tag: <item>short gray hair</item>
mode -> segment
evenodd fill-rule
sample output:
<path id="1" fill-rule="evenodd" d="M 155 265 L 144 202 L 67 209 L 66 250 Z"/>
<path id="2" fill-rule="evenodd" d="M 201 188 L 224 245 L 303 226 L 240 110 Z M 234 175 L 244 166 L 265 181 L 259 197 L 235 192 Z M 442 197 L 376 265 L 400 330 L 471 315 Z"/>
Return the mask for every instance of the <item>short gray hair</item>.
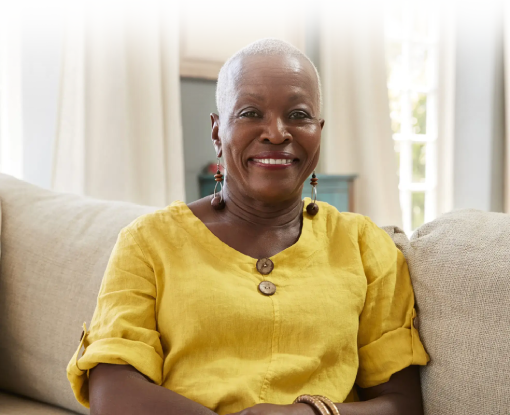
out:
<path id="1" fill-rule="evenodd" d="M 241 49 L 229 58 L 222 67 L 219 73 L 216 88 L 216 104 L 219 115 L 224 112 L 228 101 L 228 97 L 231 92 L 231 88 L 229 76 L 229 72 L 230 68 L 235 61 L 248 56 L 262 55 L 275 56 L 282 56 L 295 57 L 304 59 L 310 63 L 314 70 L 317 78 L 319 111 L 322 111 L 322 100 L 320 76 L 316 67 L 310 59 L 306 55 L 293 45 L 283 40 L 272 38 L 266 38 L 255 41 Z"/>

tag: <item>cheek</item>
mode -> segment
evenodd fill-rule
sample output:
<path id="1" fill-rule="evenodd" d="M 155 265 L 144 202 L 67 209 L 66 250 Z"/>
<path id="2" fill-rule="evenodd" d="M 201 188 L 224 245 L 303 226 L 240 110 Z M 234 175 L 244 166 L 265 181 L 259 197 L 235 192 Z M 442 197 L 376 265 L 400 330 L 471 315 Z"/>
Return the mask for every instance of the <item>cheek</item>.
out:
<path id="1" fill-rule="evenodd" d="M 308 126 L 300 129 L 300 131 L 296 131 L 294 136 L 296 140 L 303 148 L 309 156 L 313 156 L 318 150 L 320 146 L 321 138 L 321 131 L 320 126 Z"/>
<path id="2" fill-rule="evenodd" d="M 222 139 L 223 153 L 225 164 L 229 167 L 231 171 L 241 168 L 243 158 L 242 156 L 244 151 L 253 139 L 250 139 L 250 132 L 240 126 L 232 126 L 229 130 L 225 132 Z"/>

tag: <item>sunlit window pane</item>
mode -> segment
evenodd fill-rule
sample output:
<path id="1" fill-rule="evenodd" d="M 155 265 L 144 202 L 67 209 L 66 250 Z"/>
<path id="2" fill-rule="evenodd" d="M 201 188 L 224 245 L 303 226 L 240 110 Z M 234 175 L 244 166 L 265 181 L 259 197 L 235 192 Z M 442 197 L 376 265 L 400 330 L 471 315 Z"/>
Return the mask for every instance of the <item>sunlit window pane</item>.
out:
<path id="1" fill-rule="evenodd" d="M 401 145 L 399 141 L 394 141 L 394 148 L 396 157 L 397 165 L 397 176 L 400 177 L 400 164 L 401 158 L 400 149 Z"/>
<path id="2" fill-rule="evenodd" d="M 411 28 L 412 31 L 411 36 L 414 39 L 420 39 L 418 40 L 426 39 L 429 35 L 429 21 L 428 17 L 429 7 L 426 3 L 422 4 L 417 4 L 420 2 L 415 2 L 413 6 L 414 6 L 414 10 Z"/>
<path id="3" fill-rule="evenodd" d="M 401 130 L 401 119 L 402 115 L 401 106 L 401 96 L 399 90 L 389 90 L 389 99 L 390 111 L 391 125 L 393 133 L 399 133 Z"/>
<path id="4" fill-rule="evenodd" d="M 391 126 L 394 140 L 394 148 L 398 166 L 399 188 L 404 231 L 409 235 L 415 229 L 424 223 L 424 218 L 434 218 L 436 210 L 435 203 L 437 180 L 437 171 L 433 171 L 437 165 L 437 152 L 435 144 L 438 135 L 437 126 L 437 105 L 436 101 L 438 68 L 438 18 L 435 7 L 429 2 L 417 2 L 393 0 L 385 6 L 386 61 L 387 69 Z"/>
<path id="5" fill-rule="evenodd" d="M 413 143 L 412 146 L 413 165 L 412 180 L 415 183 L 421 183 L 425 182 L 426 176 L 425 177 L 426 171 L 426 144 L 420 143 Z"/>
<path id="6" fill-rule="evenodd" d="M 425 201 L 425 192 L 412 192 L 412 229 L 415 230 L 424 223 Z"/>
<path id="7" fill-rule="evenodd" d="M 386 2 L 385 25 L 385 34 L 386 38 L 391 39 L 402 39 L 403 35 L 402 5 L 402 2 L 393 1 L 393 2 Z"/>
<path id="8" fill-rule="evenodd" d="M 400 22 L 402 22 L 402 1 L 390 0 L 391 1 L 386 1 L 384 5 L 384 14 Z"/>
<path id="9" fill-rule="evenodd" d="M 388 81 L 390 85 L 392 84 L 400 86 L 404 74 L 402 64 L 402 44 L 400 43 L 392 42 L 387 45 L 386 50 L 386 57 L 387 71 Z"/>
<path id="10" fill-rule="evenodd" d="M 426 94 L 416 92 L 412 92 L 411 95 L 412 114 L 412 118 L 411 123 L 414 134 L 426 134 L 426 116 L 427 98 Z"/>
<path id="11" fill-rule="evenodd" d="M 410 48 L 410 71 L 411 85 L 417 87 L 423 88 L 427 86 L 428 82 L 427 75 L 427 67 L 428 51 L 425 45 L 419 44 L 413 44 Z"/>

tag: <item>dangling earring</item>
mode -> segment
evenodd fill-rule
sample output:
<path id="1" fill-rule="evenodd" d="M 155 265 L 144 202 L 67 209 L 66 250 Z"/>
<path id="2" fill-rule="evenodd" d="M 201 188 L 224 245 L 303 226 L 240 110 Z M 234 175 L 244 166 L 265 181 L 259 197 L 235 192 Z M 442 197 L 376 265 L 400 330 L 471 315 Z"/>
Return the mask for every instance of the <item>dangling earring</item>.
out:
<path id="1" fill-rule="evenodd" d="M 313 171 L 312 177 L 310 181 L 310 185 L 312 186 L 312 194 L 311 196 L 312 202 L 308 204 L 306 209 L 308 214 L 312 216 L 314 216 L 318 213 L 319 209 L 319 207 L 316 202 L 317 198 L 317 191 L 316 187 L 318 183 L 318 179 L 316 178 L 315 171 Z"/>
<path id="2" fill-rule="evenodd" d="M 217 162 L 217 171 L 215 175 L 214 176 L 216 182 L 213 195 L 211 202 L 212 207 L 216 210 L 221 210 L 225 208 L 225 202 L 223 198 L 223 187 L 222 183 L 223 179 L 223 175 L 220 171 L 220 160 L 218 157 Z M 219 184 L 221 189 L 218 193 L 218 198 L 216 193 L 218 184 Z"/>

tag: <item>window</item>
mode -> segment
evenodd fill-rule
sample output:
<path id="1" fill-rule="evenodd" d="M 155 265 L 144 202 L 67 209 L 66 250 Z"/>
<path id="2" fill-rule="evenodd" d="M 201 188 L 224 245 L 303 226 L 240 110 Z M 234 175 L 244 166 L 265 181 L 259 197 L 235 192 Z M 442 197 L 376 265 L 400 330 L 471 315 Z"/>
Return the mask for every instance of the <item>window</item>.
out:
<path id="1" fill-rule="evenodd" d="M 21 27 L 17 8 L 0 3 L 0 172 L 9 174 L 19 178 L 22 178 L 22 125 L 21 80 Z"/>
<path id="2" fill-rule="evenodd" d="M 438 22 L 432 6 L 426 3 L 408 2 L 403 1 L 388 4 L 385 19 L 387 72 L 391 123 L 398 166 L 400 201 L 402 210 L 404 231 L 409 234 L 424 223 L 433 220 L 437 214 L 437 162 L 438 112 L 437 108 L 438 36 Z"/>

